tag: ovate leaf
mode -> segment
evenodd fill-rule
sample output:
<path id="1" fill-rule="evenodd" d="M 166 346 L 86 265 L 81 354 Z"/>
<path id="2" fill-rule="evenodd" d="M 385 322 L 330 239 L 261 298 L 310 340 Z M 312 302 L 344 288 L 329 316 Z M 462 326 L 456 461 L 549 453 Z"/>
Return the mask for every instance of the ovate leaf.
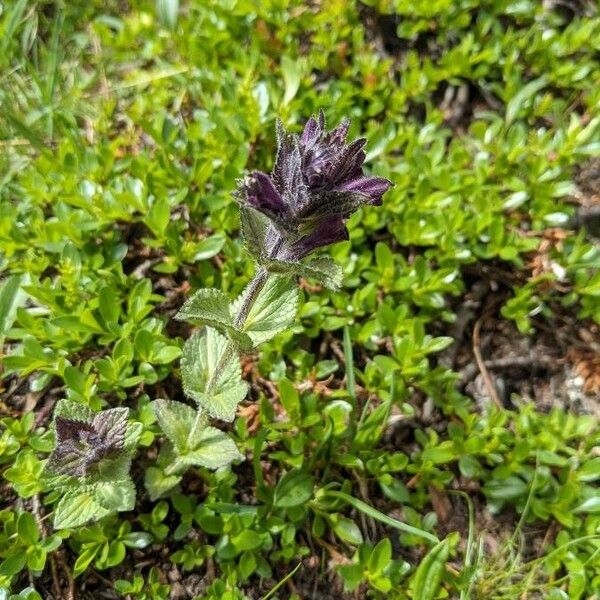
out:
<path id="1" fill-rule="evenodd" d="M 241 380 L 241 369 L 238 356 L 232 349 L 227 339 L 212 328 L 207 328 L 204 332 L 196 333 L 186 342 L 181 363 L 181 370 L 184 390 L 186 394 L 192 398 L 213 417 L 229 421 L 233 420 L 237 406 L 246 396 L 248 387 L 246 383 Z"/>
<path id="2" fill-rule="evenodd" d="M 326 287 L 333 290 L 337 290 L 341 285 L 343 276 L 343 272 L 340 266 L 328 257 L 317 257 L 303 264 L 303 275 L 310 278 L 315 279 L 321 283 Z"/>
<path id="3" fill-rule="evenodd" d="M 190 446 L 190 439 L 189 441 L 190 430 L 196 417 L 196 412 L 189 406 L 181 402 L 158 399 L 152 402 L 152 407 L 160 427 L 179 453 L 184 453 Z"/>
<path id="4" fill-rule="evenodd" d="M 284 475 L 277 484 L 274 494 L 274 506 L 284 508 L 288 508 L 301 505 L 310 500 L 313 494 L 313 488 L 314 484 L 312 478 L 304 471 L 297 469 L 293 469 Z"/>
<path id="5" fill-rule="evenodd" d="M 117 512 L 133 510 L 135 503 L 136 490 L 132 480 L 128 479 L 125 480 L 113 481 L 95 485 L 93 489 L 94 499 L 98 504 L 112 513 Z"/>
<path id="6" fill-rule="evenodd" d="M 357 546 L 363 543 L 363 537 L 360 529 L 354 521 L 340 514 L 337 513 L 331 516 L 332 524 L 334 532 L 344 541 L 350 544 Z"/>
<path id="7" fill-rule="evenodd" d="M 217 469 L 228 465 L 235 460 L 243 458 L 233 440 L 225 433 L 213 427 L 205 427 L 201 433 L 198 448 L 180 457 L 190 464 L 201 466 L 210 469 Z"/>
<path id="8" fill-rule="evenodd" d="M 54 529 L 61 529 L 78 527 L 92 520 L 96 520 L 108 515 L 111 511 L 98 503 L 94 498 L 91 490 L 79 493 L 75 492 L 65 494 L 57 504 L 54 511 Z"/>
<path id="9" fill-rule="evenodd" d="M 245 334 L 237 330 L 234 326 L 230 308 L 229 298 L 220 290 L 212 288 L 204 288 L 198 290 L 194 295 L 187 300 L 175 318 L 197 324 L 204 324 L 225 332 L 232 338 L 238 342 L 242 348 L 250 348 L 252 345 L 250 338 Z"/>
<path id="10" fill-rule="evenodd" d="M 247 250 L 254 258 L 258 260 L 267 253 L 265 243 L 269 221 L 263 214 L 248 206 L 244 205 L 240 205 L 240 225 L 242 237 Z"/>
<path id="11" fill-rule="evenodd" d="M 510 123 L 518 117 L 522 109 L 529 100 L 535 97 L 538 92 L 547 85 L 548 82 L 544 75 L 527 83 L 519 88 L 519 91 L 511 98 L 506 107 L 506 122 Z"/>
<path id="12" fill-rule="evenodd" d="M 254 345 L 258 345 L 272 338 L 280 332 L 286 329 L 294 319 L 298 308 L 298 292 L 296 286 L 291 281 L 289 277 L 275 275 L 271 275 L 256 299 L 242 327 L 243 331 L 249 335 Z M 250 291 L 248 287 L 235 302 L 232 309 L 237 313 Z"/>
<path id="13" fill-rule="evenodd" d="M 150 467 L 146 470 L 145 479 L 145 486 L 148 492 L 151 501 L 154 501 L 173 488 L 181 481 L 181 475 L 167 475 L 160 467 Z"/>

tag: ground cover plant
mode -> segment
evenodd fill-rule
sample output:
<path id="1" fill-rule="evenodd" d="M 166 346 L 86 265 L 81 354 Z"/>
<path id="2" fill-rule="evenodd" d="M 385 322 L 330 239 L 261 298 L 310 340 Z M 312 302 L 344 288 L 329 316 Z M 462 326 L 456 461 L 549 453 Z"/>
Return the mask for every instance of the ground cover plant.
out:
<path id="1" fill-rule="evenodd" d="M 600 17 L 594 1 L 390 0 L 291 2 L 133 0 L 121 3 L 12 0 L 0 10 L 0 599 L 340 599 L 600 599 L 600 255 L 597 242 L 600 193 Z"/>

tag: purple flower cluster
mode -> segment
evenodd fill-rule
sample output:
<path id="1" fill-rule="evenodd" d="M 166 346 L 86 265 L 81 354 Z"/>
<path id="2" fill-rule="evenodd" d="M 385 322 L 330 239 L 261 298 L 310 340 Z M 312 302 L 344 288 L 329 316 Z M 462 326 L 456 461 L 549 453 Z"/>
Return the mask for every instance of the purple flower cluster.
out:
<path id="1" fill-rule="evenodd" d="M 327 131 L 322 110 L 317 118 L 311 117 L 306 124 L 301 136 L 287 133 L 278 122 L 278 150 L 274 169 L 270 175 L 260 171 L 254 171 L 242 181 L 234 195 L 241 202 L 266 215 L 272 225 L 269 237 L 273 257 L 285 260 L 300 260 L 318 248 L 349 238 L 345 222 L 346 218 L 364 204 L 381 205 L 383 195 L 393 184 L 383 177 L 365 176 L 363 172 L 365 138 L 360 138 L 348 144 L 346 139 L 350 122 L 346 119 L 334 129 Z"/>

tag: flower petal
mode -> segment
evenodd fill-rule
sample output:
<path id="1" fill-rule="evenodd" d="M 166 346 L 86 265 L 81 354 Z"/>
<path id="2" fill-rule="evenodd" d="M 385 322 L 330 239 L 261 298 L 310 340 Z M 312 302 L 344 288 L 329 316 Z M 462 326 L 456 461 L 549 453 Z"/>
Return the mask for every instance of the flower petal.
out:
<path id="1" fill-rule="evenodd" d="M 249 176 L 242 183 L 240 196 L 251 206 L 268 215 L 275 215 L 279 217 L 283 217 L 288 213 L 287 208 L 281 196 L 275 187 L 270 176 L 260 171 L 255 171 Z"/>
<path id="2" fill-rule="evenodd" d="M 306 123 L 302 134 L 300 140 L 301 144 L 305 147 L 309 148 L 315 144 L 320 137 L 323 131 L 321 127 L 319 122 L 314 118 L 316 117 L 311 117 Z"/>
<path id="3" fill-rule="evenodd" d="M 296 260 L 302 259 L 317 249 L 341 241 L 348 240 L 348 231 L 345 225 L 344 219 L 339 215 L 334 215 L 320 221 L 313 231 L 301 239 L 290 247 L 285 258 Z"/>
<path id="4" fill-rule="evenodd" d="M 347 181 L 339 186 L 337 190 L 344 191 L 348 191 L 357 192 L 369 197 L 369 203 L 379 205 L 382 201 L 382 195 L 390 189 L 393 184 L 387 178 L 372 176 L 374 177 L 368 177 L 359 177 L 353 180 Z"/>
<path id="5" fill-rule="evenodd" d="M 326 144 L 338 145 L 341 146 L 345 144 L 346 139 L 348 132 L 350 124 L 350 120 L 348 118 L 344 118 L 338 126 L 330 131 L 325 137 L 324 142 Z"/>

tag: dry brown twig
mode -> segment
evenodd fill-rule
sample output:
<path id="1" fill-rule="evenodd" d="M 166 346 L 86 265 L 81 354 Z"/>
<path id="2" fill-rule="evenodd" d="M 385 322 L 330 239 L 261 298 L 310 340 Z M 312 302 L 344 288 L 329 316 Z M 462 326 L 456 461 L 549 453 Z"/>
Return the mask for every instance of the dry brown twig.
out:
<path id="1" fill-rule="evenodd" d="M 480 343 L 480 332 L 483 316 L 478 318 L 473 329 L 472 346 L 473 353 L 479 369 L 483 378 L 487 391 L 491 398 L 498 408 L 502 409 L 503 405 L 498 395 L 498 393 L 493 380 L 486 366 L 481 354 Z"/>

